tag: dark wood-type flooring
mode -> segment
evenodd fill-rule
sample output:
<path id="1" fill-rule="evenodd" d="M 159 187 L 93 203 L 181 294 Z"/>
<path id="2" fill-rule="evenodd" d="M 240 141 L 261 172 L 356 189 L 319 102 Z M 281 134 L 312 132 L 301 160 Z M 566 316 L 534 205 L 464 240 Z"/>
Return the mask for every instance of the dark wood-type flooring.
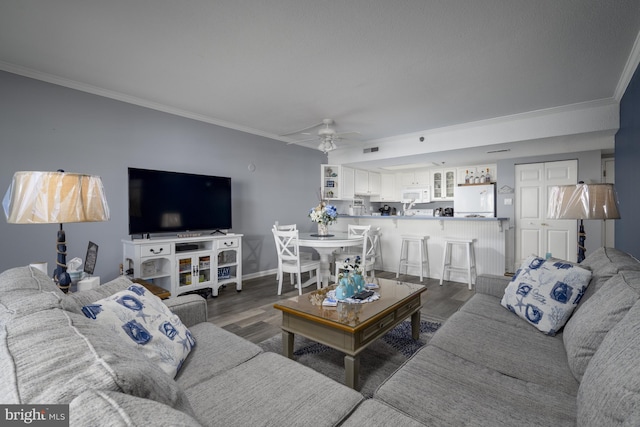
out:
<path id="1" fill-rule="evenodd" d="M 258 343 L 280 333 L 281 311 L 274 309 L 273 304 L 280 300 L 296 296 L 298 291 L 290 284 L 288 274 L 284 278 L 282 295 L 277 296 L 277 282 L 274 275 L 244 281 L 242 292 L 235 291 L 235 284 L 220 289 L 219 296 L 215 298 L 208 297 L 208 311 L 209 321 L 254 343 Z M 469 291 L 466 284 L 456 282 L 444 281 L 443 286 L 439 286 L 439 280 L 425 278 L 422 283 L 417 276 L 401 275 L 399 279 L 410 283 L 421 283 L 427 287 L 427 291 L 423 295 L 423 307 L 421 311 L 423 319 L 445 320 L 450 316 L 473 295 L 474 291 Z M 376 277 L 395 279 L 395 273 L 390 272 L 376 271 Z M 302 290 L 306 293 L 316 288 L 313 285 Z"/>

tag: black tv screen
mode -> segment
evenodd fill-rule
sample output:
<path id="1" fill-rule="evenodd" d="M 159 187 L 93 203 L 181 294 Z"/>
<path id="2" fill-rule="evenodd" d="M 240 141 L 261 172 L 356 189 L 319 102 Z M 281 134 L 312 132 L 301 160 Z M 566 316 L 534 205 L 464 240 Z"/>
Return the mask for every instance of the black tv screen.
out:
<path id="1" fill-rule="evenodd" d="M 232 228 L 231 187 L 231 178 L 184 173 L 132 168 L 128 168 L 129 226 L 129 234 L 163 233 L 214 230 L 226 230 Z"/>

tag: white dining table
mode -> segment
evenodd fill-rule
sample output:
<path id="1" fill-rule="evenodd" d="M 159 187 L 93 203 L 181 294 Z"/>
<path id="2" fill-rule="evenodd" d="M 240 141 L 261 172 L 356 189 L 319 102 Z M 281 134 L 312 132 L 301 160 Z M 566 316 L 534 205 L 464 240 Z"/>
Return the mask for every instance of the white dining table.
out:
<path id="1" fill-rule="evenodd" d="M 356 246 L 362 246 L 364 243 L 364 236 L 349 236 L 347 232 L 330 232 L 328 236 L 318 236 L 317 233 L 309 233 L 299 232 L 299 246 L 314 248 L 318 253 L 320 257 L 322 280 L 323 287 L 327 287 L 332 276 L 330 267 L 331 255 L 335 250 L 345 247 Z"/>

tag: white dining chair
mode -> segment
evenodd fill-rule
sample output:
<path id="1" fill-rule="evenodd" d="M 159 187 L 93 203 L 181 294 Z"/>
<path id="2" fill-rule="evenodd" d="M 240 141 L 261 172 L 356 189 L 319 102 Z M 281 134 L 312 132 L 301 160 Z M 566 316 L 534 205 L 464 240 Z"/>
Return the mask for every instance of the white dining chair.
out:
<path id="1" fill-rule="evenodd" d="M 348 237 L 361 236 L 366 233 L 367 247 L 363 255 L 363 246 L 357 246 L 344 248 L 334 253 L 334 266 L 343 265 L 345 258 L 351 258 L 355 256 L 364 256 L 364 260 L 361 264 L 364 273 L 371 271 L 371 277 L 375 277 L 375 264 L 377 260 L 381 255 L 379 248 L 380 244 L 379 240 L 380 232 L 380 227 L 371 228 L 370 225 L 364 226 L 348 224 Z"/>
<path id="2" fill-rule="evenodd" d="M 288 231 L 297 230 L 297 224 L 279 224 L 279 221 L 275 221 L 275 222 L 272 228 L 275 230 L 284 231 Z M 277 282 L 280 278 L 279 270 L 276 274 L 276 280 Z M 295 275 L 291 274 L 291 283 L 294 283 L 294 276 Z"/>
<path id="3" fill-rule="evenodd" d="M 349 238 L 362 236 L 366 233 L 371 231 L 371 225 L 361 225 L 347 224 L 347 234 Z M 357 254 L 361 252 L 361 246 L 351 246 L 353 247 L 344 248 L 336 252 L 336 254 L 349 253 L 355 253 Z"/>
<path id="4" fill-rule="evenodd" d="M 298 289 L 300 296 L 302 293 L 302 288 L 312 283 L 315 278 L 317 289 L 321 289 L 321 270 L 319 261 L 307 260 L 301 260 L 300 255 L 298 237 L 298 230 L 284 231 L 279 231 L 274 228 L 272 231 L 276 245 L 278 256 L 278 295 L 281 295 L 282 291 L 283 274 L 288 273 L 293 274 L 296 279 Z M 304 272 L 310 272 L 310 278 L 304 283 L 301 277 Z"/>
<path id="5" fill-rule="evenodd" d="M 281 231 L 290 231 L 297 230 L 297 224 L 281 224 L 280 225 L 278 221 L 276 221 L 273 226 L 273 230 L 274 229 Z"/>
<path id="6" fill-rule="evenodd" d="M 369 231 L 368 235 L 370 247 L 369 247 L 367 255 L 367 264 L 372 272 L 371 277 L 375 277 L 375 269 L 376 265 L 383 265 L 382 261 L 381 242 L 381 236 L 380 227 L 374 227 Z"/>
<path id="7" fill-rule="evenodd" d="M 350 248 L 348 248 L 353 250 L 345 250 L 334 254 L 335 276 L 337 281 L 340 271 L 349 270 L 353 270 L 346 262 L 348 259 L 352 264 L 356 257 L 360 256 L 360 268 L 365 275 L 369 271 L 373 271 L 373 266 L 372 261 L 376 261 L 369 250 L 372 248 L 372 241 L 369 235 L 370 226 L 357 226 L 360 227 L 365 227 L 357 229 L 357 236 L 363 236 L 363 245 Z"/>

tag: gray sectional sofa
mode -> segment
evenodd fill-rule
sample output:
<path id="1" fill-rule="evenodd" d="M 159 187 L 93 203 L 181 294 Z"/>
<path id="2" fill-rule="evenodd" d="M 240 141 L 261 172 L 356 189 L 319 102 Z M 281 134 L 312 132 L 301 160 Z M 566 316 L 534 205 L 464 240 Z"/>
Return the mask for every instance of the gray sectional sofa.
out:
<path id="1" fill-rule="evenodd" d="M 0 403 L 69 403 L 71 425 L 242 426 L 256 425 L 433 426 L 469 425 L 476 426 L 640 425 L 640 262 L 629 255 L 611 248 L 600 248 L 582 263 L 593 271 L 591 282 L 577 309 L 562 331 L 553 337 L 543 334 L 499 304 L 509 279 L 480 275 L 474 296 L 438 330 L 433 339 L 382 384 L 371 399 L 364 399 L 360 394 L 278 354 L 263 352 L 259 347 L 207 322 L 206 302 L 197 295 L 182 296 L 166 302 L 188 328 L 197 342 L 174 380 L 129 345 L 124 345 L 108 328 L 100 327 L 82 314 L 80 308 L 128 287 L 132 283 L 121 277 L 92 291 L 63 295 L 43 273 L 25 266 L 0 273 Z"/>

